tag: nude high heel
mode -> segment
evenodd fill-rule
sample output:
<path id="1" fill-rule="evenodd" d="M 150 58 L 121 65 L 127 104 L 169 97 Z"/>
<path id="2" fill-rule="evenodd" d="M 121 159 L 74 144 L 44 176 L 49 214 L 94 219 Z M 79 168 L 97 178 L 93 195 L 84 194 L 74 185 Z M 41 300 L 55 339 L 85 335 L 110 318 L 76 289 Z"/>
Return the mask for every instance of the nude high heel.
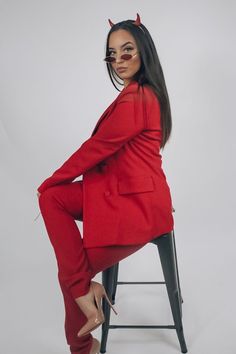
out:
<path id="1" fill-rule="evenodd" d="M 105 297 L 109 305 L 112 309 L 116 315 L 118 314 L 112 305 L 108 297 L 105 289 L 103 285 L 95 281 L 91 281 L 90 290 L 88 294 L 90 295 L 93 294 L 93 296 L 95 303 L 96 307 L 96 311 L 92 313 L 88 309 L 89 306 L 90 308 L 90 303 L 88 306 L 88 302 L 87 300 L 87 304 L 82 301 L 82 303 L 80 298 L 77 298 L 77 302 L 88 319 L 88 320 L 85 324 L 79 331 L 77 335 L 79 337 L 86 335 L 97 328 L 98 327 L 103 323 L 105 322 L 105 317 L 102 308 L 102 299 L 105 295 Z"/>

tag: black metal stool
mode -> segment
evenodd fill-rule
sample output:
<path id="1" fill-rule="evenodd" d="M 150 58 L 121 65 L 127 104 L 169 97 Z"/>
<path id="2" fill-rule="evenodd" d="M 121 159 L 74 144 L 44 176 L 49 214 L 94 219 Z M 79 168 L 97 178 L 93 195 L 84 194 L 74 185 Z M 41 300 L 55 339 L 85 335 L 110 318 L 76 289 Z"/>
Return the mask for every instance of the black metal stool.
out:
<path id="1" fill-rule="evenodd" d="M 102 282 L 107 292 L 108 296 L 111 300 L 113 305 L 115 302 L 115 298 L 117 285 L 122 284 L 166 284 L 170 304 L 174 322 L 174 325 L 110 325 L 110 307 L 104 298 L 102 304 L 105 317 L 105 321 L 102 326 L 101 348 L 100 352 L 105 354 L 109 328 L 110 329 L 119 328 L 155 328 L 176 329 L 182 353 L 187 353 L 187 349 L 183 332 L 182 317 L 182 304 L 183 300 L 181 294 L 178 269 L 176 249 L 174 231 L 159 236 L 149 242 L 157 245 L 165 281 L 166 282 L 122 282 L 118 281 L 118 273 L 119 263 L 116 264 L 107 269 L 102 272 Z"/>

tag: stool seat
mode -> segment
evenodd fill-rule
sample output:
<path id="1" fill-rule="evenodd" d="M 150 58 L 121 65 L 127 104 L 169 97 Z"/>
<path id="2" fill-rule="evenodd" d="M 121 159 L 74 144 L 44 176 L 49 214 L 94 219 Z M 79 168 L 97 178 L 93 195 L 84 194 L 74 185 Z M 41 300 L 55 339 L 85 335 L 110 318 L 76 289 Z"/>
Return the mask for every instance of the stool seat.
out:
<path id="1" fill-rule="evenodd" d="M 119 262 L 108 268 L 102 272 L 102 283 L 106 290 L 108 296 L 114 305 L 116 295 L 117 285 L 132 284 L 165 284 L 167 291 L 173 318 L 174 324 L 170 325 L 114 325 L 110 324 L 110 307 L 107 302 L 103 300 L 102 304 L 105 318 L 105 321 L 102 325 L 101 347 L 100 352 L 105 354 L 109 329 L 122 328 L 136 328 L 148 329 L 152 328 L 163 329 L 175 329 L 178 337 L 182 353 L 187 353 L 187 349 L 183 332 L 182 315 L 182 305 L 183 301 L 181 293 L 178 268 L 174 229 L 170 232 L 156 237 L 148 242 L 157 245 L 165 282 L 157 282 L 131 282 L 133 281 L 124 282 L 118 281 Z"/>

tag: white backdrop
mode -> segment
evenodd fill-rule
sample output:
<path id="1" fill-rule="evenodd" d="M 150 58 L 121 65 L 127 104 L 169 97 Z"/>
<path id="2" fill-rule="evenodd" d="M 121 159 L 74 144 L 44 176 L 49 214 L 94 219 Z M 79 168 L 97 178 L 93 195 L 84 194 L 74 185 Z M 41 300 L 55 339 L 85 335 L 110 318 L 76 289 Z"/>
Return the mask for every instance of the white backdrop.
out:
<path id="1" fill-rule="evenodd" d="M 235 89 L 236 69 L 235 40 L 236 6 L 234 1 L 156 1 L 101 1 L 49 0 L 45 1 L 9 0 L 0 2 L 0 129 L 1 255 L 0 330 L 1 352 L 9 354 L 62 354 L 68 352 L 64 334 L 64 312 L 62 296 L 57 281 L 57 268 L 55 258 L 41 217 L 33 221 L 39 211 L 36 190 L 43 180 L 54 172 L 90 135 L 100 115 L 119 93 L 110 82 L 103 59 L 105 55 L 105 41 L 109 28 L 108 17 L 115 23 L 127 19 L 135 19 L 137 11 L 153 37 L 163 69 L 170 98 L 173 122 L 172 136 L 162 153 L 164 170 L 171 189 L 175 215 L 175 228 L 181 285 L 184 299 L 183 320 L 187 345 L 190 354 L 234 354 L 236 347 L 234 341 L 235 308 L 234 304 L 235 234 L 234 224 L 235 200 Z M 127 286 L 118 288 L 116 308 L 120 316 L 110 318 L 113 323 L 171 324 L 172 320 L 165 288 L 153 286 Z M 107 351 L 112 354 L 121 353 L 179 353 L 180 349 L 175 331 L 161 330 L 110 330 Z M 155 246 L 150 244 L 123 261 L 120 266 L 120 280 L 162 280 L 162 275 Z M 100 328 L 92 333 L 100 339 Z M 101 281 L 101 274 L 97 274 L 96 280 Z"/>

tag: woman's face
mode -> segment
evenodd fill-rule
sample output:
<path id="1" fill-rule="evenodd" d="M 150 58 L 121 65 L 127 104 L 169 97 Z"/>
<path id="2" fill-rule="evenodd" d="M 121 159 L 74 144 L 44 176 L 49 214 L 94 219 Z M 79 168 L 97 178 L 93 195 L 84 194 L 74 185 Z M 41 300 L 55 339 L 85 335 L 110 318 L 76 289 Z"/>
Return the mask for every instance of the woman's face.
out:
<path id="1" fill-rule="evenodd" d="M 109 55 L 115 57 L 117 60 L 111 63 L 110 64 L 116 73 L 124 82 L 124 86 L 126 87 L 132 79 L 133 77 L 140 68 L 141 64 L 141 61 L 137 46 L 134 38 L 131 33 L 123 29 L 119 29 L 119 30 L 112 32 L 109 38 Z M 128 60 L 121 59 L 121 54 L 130 54 L 132 55 L 137 54 Z M 125 68 L 124 71 L 119 71 L 119 68 Z"/>

